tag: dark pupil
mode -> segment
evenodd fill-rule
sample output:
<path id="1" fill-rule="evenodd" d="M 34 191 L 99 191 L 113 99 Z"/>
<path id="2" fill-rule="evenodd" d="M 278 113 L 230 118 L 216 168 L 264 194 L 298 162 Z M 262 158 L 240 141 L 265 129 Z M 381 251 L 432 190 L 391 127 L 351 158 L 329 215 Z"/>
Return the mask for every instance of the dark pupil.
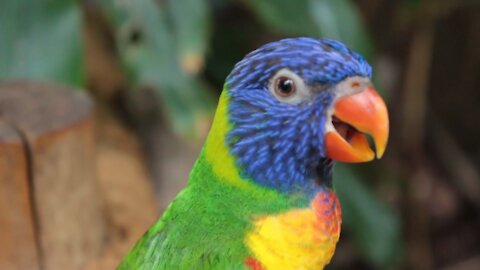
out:
<path id="1" fill-rule="evenodd" d="M 286 94 L 291 92 L 293 88 L 293 81 L 290 79 L 283 79 L 279 81 L 278 87 L 279 91 Z"/>

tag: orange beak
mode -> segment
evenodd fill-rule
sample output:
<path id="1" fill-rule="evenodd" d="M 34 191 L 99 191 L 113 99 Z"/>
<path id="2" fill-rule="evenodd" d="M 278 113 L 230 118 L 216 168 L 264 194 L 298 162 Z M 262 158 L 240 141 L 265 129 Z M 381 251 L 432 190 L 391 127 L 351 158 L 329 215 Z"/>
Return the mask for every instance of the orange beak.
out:
<path id="1" fill-rule="evenodd" d="M 372 87 L 368 87 L 359 93 L 339 98 L 333 105 L 333 111 L 332 122 L 335 129 L 327 131 L 325 135 L 325 140 L 328 157 L 334 160 L 344 162 L 364 162 L 373 160 L 375 156 L 374 152 L 370 147 L 366 134 L 370 135 L 373 139 L 375 146 L 377 158 L 381 158 L 385 150 L 388 138 L 389 130 L 389 122 L 387 109 L 384 101 Z"/>

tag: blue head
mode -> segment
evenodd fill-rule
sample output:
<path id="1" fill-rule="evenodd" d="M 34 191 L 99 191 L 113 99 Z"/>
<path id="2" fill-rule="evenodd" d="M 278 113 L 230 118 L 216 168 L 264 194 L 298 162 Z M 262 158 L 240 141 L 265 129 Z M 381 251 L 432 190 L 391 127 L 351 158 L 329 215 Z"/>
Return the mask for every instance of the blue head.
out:
<path id="1" fill-rule="evenodd" d="M 349 92 L 338 85 L 350 78 L 355 78 L 360 83 L 367 85 L 371 74 L 371 67 L 362 56 L 337 41 L 306 38 L 292 38 L 270 43 L 252 52 L 236 65 L 226 81 L 226 87 L 230 101 L 228 111 L 232 127 L 227 136 L 227 143 L 243 176 L 263 186 L 286 192 L 305 190 L 311 190 L 313 185 L 319 185 L 311 179 L 320 178 L 329 178 L 331 163 L 325 147 L 325 135 L 327 127 L 332 127 L 332 105 L 342 92 Z"/>

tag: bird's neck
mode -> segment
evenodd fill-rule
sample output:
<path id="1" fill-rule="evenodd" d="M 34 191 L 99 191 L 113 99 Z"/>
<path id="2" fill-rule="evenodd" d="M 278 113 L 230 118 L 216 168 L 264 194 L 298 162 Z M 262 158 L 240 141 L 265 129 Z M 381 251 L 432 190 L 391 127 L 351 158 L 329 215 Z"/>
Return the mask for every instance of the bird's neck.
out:
<path id="1" fill-rule="evenodd" d="M 273 189 L 263 187 L 251 179 L 247 178 L 245 173 L 240 171 L 235 159 L 230 150 L 226 141 L 227 135 L 232 128 L 232 124 L 229 120 L 229 111 L 230 98 L 228 94 L 228 89 L 224 89 L 220 97 L 214 119 L 210 131 L 199 159 L 200 163 L 206 163 L 210 164 L 212 172 L 215 176 L 216 180 L 224 182 L 242 191 L 253 192 L 261 190 L 261 196 L 265 196 L 265 193 L 277 193 Z M 311 175 L 316 176 L 317 180 L 312 179 L 305 182 L 310 184 L 299 185 L 297 189 L 289 194 L 294 194 L 295 200 L 304 195 L 304 203 L 306 204 L 320 192 L 331 189 L 331 173 L 333 166 L 333 162 L 328 159 L 323 159 L 321 163 Z"/>
<path id="2" fill-rule="evenodd" d="M 213 172 L 217 175 L 220 180 L 225 181 L 229 184 L 242 189 L 247 189 L 252 188 L 251 184 L 243 179 L 242 178 L 236 165 L 233 157 L 230 153 L 226 143 L 226 136 L 231 127 L 231 124 L 228 119 L 228 103 L 229 105 L 228 97 L 224 89 L 220 97 L 215 115 L 210 131 L 204 146 L 202 154 L 206 162 L 212 165 Z"/>
<path id="3" fill-rule="evenodd" d="M 239 228 L 238 235 L 233 235 L 229 230 L 228 234 L 232 241 L 240 241 L 239 249 L 246 261 L 254 261 L 264 269 L 282 269 L 277 267 L 285 262 L 294 269 L 299 269 L 306 265 L 310 267 L 321 267 L 330 261 L 339 237 L 341 220 L 340 207 L 337 197 L 327 181 L 309 194 L 300 192 L 291 194 L 284 194 L 269 188 L 262 187 L 257 184 L 242 177 L 236 164 L 225 143 L 225 136 L 229 128 L 227 113 L 228 97 L 222 95 L 208 139 L 192 171 L 190 178 L 190 188 L 194 195 L 192 205 L 202 208 L 202 213 L 209 213 L 216 216 L 215 220 L 216 224 L 205 224 L 205 228 L 229 228 L 233 224 Z M 278 235 L 283 235 L 287 242 L 278 242 Z M 198 218 L 195 226 L 200 226 L 198 220 L 210 221 Z M 291 258 L 285 254 L 293 254 Z M 275 227 L 277 231 L 269 230 Z M 217 224 L 222 221 L 226 224 Z"/>
<path id="4" fill-rule="evenodd" d="M 286 195 L 273 190 L 261 187 L 244 179 L 220 179 L 214 165 L 209 160 L 204 149 L 198 159 L 190 178 L 189 191 L 192 196 L 188 196 L 191 202 L 187 204 L 192 206 L 186 218 L 192 218 L 196 221 L 184 224 L 194 224 L 198 228 L 202 227 L 209 233 L 214 233 L 218 235 L 225 235 L 225 241 L 237 245 L 242 258 L 247 262 L 253 262 L 265 269 L 320 269 L 330 261 L 340 234 L 341 216 L 340 204 L 334 191 L 330 187 L 325 186 L 317 191 L 313 198 L 301 193 L 296 196 L 292 194 Z M 192 217 L 197 211 L 202 216 Z M 201 218 L 209 214 L 212 218 Z M 231 177 L 230 174 L 223 177 Z"/>

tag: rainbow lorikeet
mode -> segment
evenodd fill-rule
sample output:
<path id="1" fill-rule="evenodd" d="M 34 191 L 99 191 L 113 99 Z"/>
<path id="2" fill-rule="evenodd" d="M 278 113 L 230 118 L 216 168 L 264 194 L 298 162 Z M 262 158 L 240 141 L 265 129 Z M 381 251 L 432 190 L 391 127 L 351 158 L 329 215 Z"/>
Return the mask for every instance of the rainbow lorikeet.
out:
<path id="1" fill-rule="evenodd" d="M 145 234 L 121 263 L 118 269 L 154 270 L 163 269 L 321 269 L 331 261 L 339 237 L 341 224 L 341 211 L 338 199 L 332 187 L 332 170 L 335 161 L 350 162 L 370 161 L 376 156 L 366 138 L 366 133 L 373 137 L 378 159 L 383 155 L 387 143 L 389 124 L 385 103 L 375 91 L 370 81 L 372 69 L 363 57 L 338 41 L 307 38 L 290 38 L 267 44 L 252 52 L 237 64 L 226 80 L 211 129 L 205 144 L 191 172 L 187 187 L 179 193 L 160 219 Z"/>

